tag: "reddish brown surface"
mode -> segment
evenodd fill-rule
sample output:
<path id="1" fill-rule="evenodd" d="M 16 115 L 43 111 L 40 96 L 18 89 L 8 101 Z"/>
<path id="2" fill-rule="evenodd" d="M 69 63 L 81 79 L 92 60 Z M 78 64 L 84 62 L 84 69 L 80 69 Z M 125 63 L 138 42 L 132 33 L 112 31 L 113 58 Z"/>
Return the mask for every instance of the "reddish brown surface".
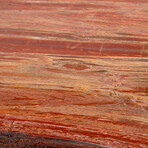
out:
<path id="1" fill-rule="evenodd" d="M 0 103 L 0 147 L 6 144 L 12 146 L 18 138 L 15 134 L 10 139 L 9 132 L 16 132 L 27 135 L 21 142 L 26 146 L 28 138 L 31 144 L 36 139 L 43 142 L 40 137 L 67 139 L 72 140 L 72 143 L 66 142 L 77 147 L 85 143 L 78 143 L 75 145 L 73 140 L 97 144 L 102 146 L 119 148 L 148 147 L 148 9 L 148 4 L 147 0 L 117 0 L 104 0 L 100 1 L 96 0 L 57 0 L 53 1 L 47 0 L 42 1 L 32 0 L 0 0 Z M 51 146 L 52 140 L 48 140 L 39 146 Z M 28 135 L 35 136 L 31 142 Z M 8 139 L 2 137 L 8 137 Z"/>

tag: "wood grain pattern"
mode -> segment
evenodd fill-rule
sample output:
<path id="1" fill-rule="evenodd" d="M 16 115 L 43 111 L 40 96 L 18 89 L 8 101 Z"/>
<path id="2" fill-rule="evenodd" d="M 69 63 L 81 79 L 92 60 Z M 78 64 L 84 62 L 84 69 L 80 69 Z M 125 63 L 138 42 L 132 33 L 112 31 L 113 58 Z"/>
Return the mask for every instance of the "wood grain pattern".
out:
<path id="1" fill-rule="evenodd" d="M 53 1 L 49 0 L 4 0 L 0 0 L 0 98 L 0 146 L 6 143 L 5 132 L 12 132 L 35 136 L 38 140 L 40 137 L 53 138 L 68 139 L 74 141 L 79 141 L 96 144 L 88 147 L 115 147 L 136 148 L 140 147 L 144 148 L 148 147 L 148 8 L 148 4 L 147 0 L 117 0 L 104 0 L 100 1 L 94 0 L 57 0 Z M 66 141 L 75 147 L 85 147 L 85 143 L 81 143 L 74 144 Z M 52 140 L 48 140 L 41 146 L 51 146 Z M 22 143 L 27 144 L 26 140 L 31 138 L 26 135 Z M 15 138 L 9 138 L 14 140 L 18 139 L 18 135 L 12 134 Z M 10 142 L 7 146 L 13 145 Z"/>

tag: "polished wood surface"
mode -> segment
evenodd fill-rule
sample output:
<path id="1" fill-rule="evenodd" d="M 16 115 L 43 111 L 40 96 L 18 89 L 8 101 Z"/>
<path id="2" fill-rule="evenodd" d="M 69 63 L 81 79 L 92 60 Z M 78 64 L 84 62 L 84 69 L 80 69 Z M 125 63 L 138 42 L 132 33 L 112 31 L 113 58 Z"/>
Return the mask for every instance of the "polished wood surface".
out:
<path id="1" fill-rule="evenodd" d="M 23 146 L 27 144 L 27 138 L 31 143 L 36 139 L 41 143 L 37 146 L 51 146 L 56 147 L 57 141 L 52 145 L 53 141 L 46 138 L 65 139 L 70 141 L 60 141 L 60 145 L 75 147 L 123 147 L 127 148 L 140 147 L 148 147 L 148 0 L 104 0 L 100 1 L 96 0 L 57 0 L 53 1 L 49 0 L 0 0 L 0 99 L 0 146 L 9 146 L 19 142 L 22 137 L 17 134 L 27 135 L 22 139 Z"/>

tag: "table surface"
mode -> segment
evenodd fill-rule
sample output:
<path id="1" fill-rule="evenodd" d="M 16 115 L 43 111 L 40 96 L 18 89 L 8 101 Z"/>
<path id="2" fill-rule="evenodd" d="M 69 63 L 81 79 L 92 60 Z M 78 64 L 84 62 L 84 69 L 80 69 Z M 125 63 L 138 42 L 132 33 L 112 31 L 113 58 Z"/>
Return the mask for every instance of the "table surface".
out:
<path id="1" fill-rule="evenodd" d="M 30 144 L 41 147 L 47 146 L 58 147 L 102 147 L 129 148 L 148 147 L 148 0 L 142 0 L 53 0 L 0 0 L 0 101 L 0 146 L 6 146 L 21 147 Z"/>

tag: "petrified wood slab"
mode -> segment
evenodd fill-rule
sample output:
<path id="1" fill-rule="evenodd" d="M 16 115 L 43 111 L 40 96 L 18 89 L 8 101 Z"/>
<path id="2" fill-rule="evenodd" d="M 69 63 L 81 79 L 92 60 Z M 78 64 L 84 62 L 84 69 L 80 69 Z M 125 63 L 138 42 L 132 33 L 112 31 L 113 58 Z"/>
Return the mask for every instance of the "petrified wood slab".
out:
<path id="1" fill-rule="evenodd" d="M 0 147 L 101 147 L 132 147 L 148 147 L 148 0 L 139 0 L 102 0 L 101 1 L 95 0 L 57 0 L 53 1 L 49 0 L 0 0 L 0 99 Z"/>

